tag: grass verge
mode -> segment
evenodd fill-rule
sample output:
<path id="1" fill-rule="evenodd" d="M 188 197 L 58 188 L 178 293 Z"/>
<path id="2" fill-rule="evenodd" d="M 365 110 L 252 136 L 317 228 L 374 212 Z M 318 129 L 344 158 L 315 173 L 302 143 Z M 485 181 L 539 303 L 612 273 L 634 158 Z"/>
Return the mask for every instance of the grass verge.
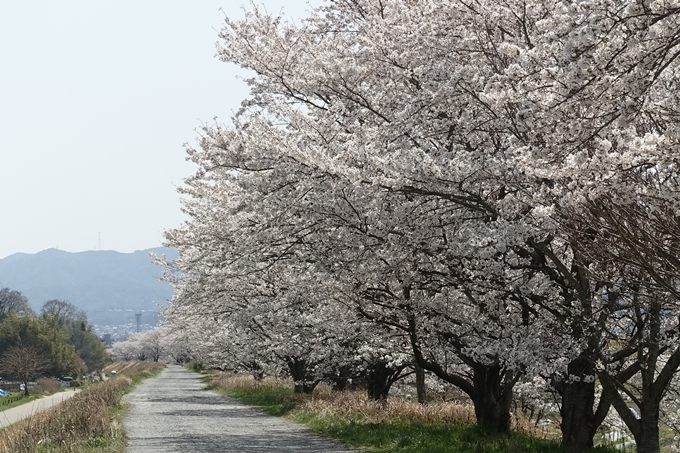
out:
<path id="1" fill-rule="evenodd" d="M 18 422 L 3 430 L 0 436 L 0 453 L 124 453 L 126 449 L 126 435 L 122 422 L 129 409 L 127 404 L 121 401 L 122 395 L 132 390 L 136 384 L 159 373 L 165 365 L 155 364 L 129 367 L 126 371 L 107 381 L 90 386 L 63 403 Z"/>
<path id="2" fill-rule="evenodd" d="M 25 404 L 37 399 L 63 391 L 70 390 L 61 386 L 61 382 L 57 380 L 46 378 L 39 378 L 36 387 L 30 391 L 30 395 L 27 397 L 19 395 L 24 393 L 23 392 L 15 393 L 7 397 L 0 397 L 0 412 L 5 410 Z"/>
<path id="3" fill-rule="evenodd" d="M 15 407 L 19 406 L 40 398 L 44 395 L 40 392 L 32 392 L 29 397 L 24 397 L 20 399 L 16 400 L 17 395 L 13 395 L 8 397 L 0 397 L 0 412 Z"/>
<path id="4" fill-rule="evenodd" d="M 383 403 L 368 400 L 364 392 L 332 392 L 328 389 L 321 389 L 312 395 L 296 395 L 286 382 L 272 380 L 256 381 L 252 378 L 232 377 L 213 380 L 208 387 L 235 398 L 263 412 L 285 418 L 304 425 L 317 434 L 365 452 L 378 453 L 396 452 L 409 453 L 560 453 L 559 443 L 555 440 L 539 437 L 539 432 L 522 432 L 514 431 L 505 435 L 489 435 L 479 430 L 474 424 L 474 413 L 469 406 L 450 403 L 438 403 L 425 406 L 395 398 Z M 617 450 L 596 447 L 595 451 L 602 453 L 612 453 Z"/>

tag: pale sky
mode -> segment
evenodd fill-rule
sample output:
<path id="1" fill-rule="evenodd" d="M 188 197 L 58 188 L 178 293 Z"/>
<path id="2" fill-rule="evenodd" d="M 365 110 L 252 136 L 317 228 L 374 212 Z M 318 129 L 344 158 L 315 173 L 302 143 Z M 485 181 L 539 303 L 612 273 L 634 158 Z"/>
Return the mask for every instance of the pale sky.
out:
<path id="1" fill-rule="evenodd" d="M 217 121 L 226 123 L 248 93 L 246 85 L 235 77 L 243 71 L 214 57 L 218 30 L 222 28 L 224 16 L 243 18 L 243 0 L 125 0 L 109 1 L 75 0 L 29 0 L 0 2 L 0 259 L 16 252 L 33 253 L 52 247 L 72 252 L 97 249 L 100 232 L 102 249 L 128 252 L 162 245 L 162 231 L 180 225 L 183 220 L 176 188 L 195 168 L 184 160 L 184 143 L 194 143 L 201 123 Z M 271 12 L 283 12 L 288 19 L 297 20 L 324 0 L 257 0 Z"/>

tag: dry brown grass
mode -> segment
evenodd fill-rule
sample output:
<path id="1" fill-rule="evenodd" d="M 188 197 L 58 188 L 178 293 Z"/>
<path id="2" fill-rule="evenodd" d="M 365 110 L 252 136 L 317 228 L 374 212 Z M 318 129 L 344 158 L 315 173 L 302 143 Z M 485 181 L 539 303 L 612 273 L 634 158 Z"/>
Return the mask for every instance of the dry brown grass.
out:
<path id="1" fill-rule="evenodd" d="M 279 390 L 292 388 L 292 384 L 290 380 L 270 377 L 260 380 L 256 380 L 252 375 L 238 375 L 220 374 L 208 383 L 207 387 L 211 389 L 221 387 L 226 389 L 250 391 L 273 390 Z M 214 374 L 212 373 L 204 373 L 207 374 Z"/>
<path id="2" fill-rule="evenodd" d="M 310 413 L 321 419 L 336 417 L 361 423 L 385 424 L 397 421 L 409 421 L 438 424 L 474 424 L 476 420 L 473 405 L 461 402 L 433 402 L 423 405 L 411 400 L 390 397 L 385 403 L 369 399 L 365 391 L 354 391 L 332 392 L 329 386 L 321 384 L 315 390 L 311 398 L 304 398 L 299 395 L 290 395 L 290 401 L 295 403 L 297 413 Z M 254 392 L 266 390 L 290 390 L 293 384 L 287 379 L 266 378 L 258 381 L 251 376 L 221 374 L 208 384 L 209 389 L 219 387 L 230 390 Z M 512 418 L 512 429 L 535 437 L 559 441 L 560 433 L 556 427 L 538 427 L 522 414 L 515 414 Z"/>
<path id="3" fill-rule="evenodd" d="M 126 372 L 153 371 L 160 369 L 165 367 L 165 364 L 161 362 L 135 361 L 119 361 L 111 364 L 105 367 L 102 371 L 105 373 L 109 373 L 112 371 L 116 371 L 117 373 Z"/>
<path id="4" fill-rule="evenodd" d="M 312 398 L 304 402 L 299 408 L 300 410 L 313 413 L 320 418 L 338 417 L 370 423 L 389 423 L 393 421 L 414 421 L 427 423 L 464 424 L 474 423 L 475 419 L 474 411 L 471 406 L 457 403 L 441 402 L 424 405 L 412 401 L 396 398 L 390 398 L 384 402 L 369 399 L 366 392 L 354 391 L 332 392 L 322 388 L 319 392 L 315 392 Z"/>
<path id="5" fill-rule="evenodd" d="M 521 413 L 513 415 L 511 422 L 511 427 L 513 431 L 520 432 L 538 438 L 556 441 L 560 441 L 562 436 L 558 425 L 536 426 L 535 421 L 529 419 L 528 417 Z"/>
<path id="6" fill-rule="evenodd" d="M 333 392 L 328 386 L 320 385 L 315 390 L 311 398 L 301 398 L 296 410 L 306 412 L 312 412 L 320 418 L 341 417 L 369 423 L 388 423 L 395 420 L 408 420 L 432 423 L 474 423 L 475 417 L 473 408 L 469 405 L 447 402 L 442 402 L 422 405 L 415 402 L 397 398 L 389 398 L 386 402 L 382 402 L 369 399 L 365 391 L 353 391 Z M 290 389 L 292 385 L 289 380 L 270 378 L 257 380 L 250 376 L 233 376 L 223 375 L 209 383 L 210 388 L 220 387 L 233 390 L 253 391 Z"/>
<path id="7" fill-rule="evenodd" d="M 52 408 L 16 423 L 7 428 L 0 439 L 0 453 L 19 453 L 41 451 L 54 451 L 65 452 L 76 451 L 79 445 L 98 436 L 107 435 L 115 436 L 123 429 L 116 423 L 111 422 L 109 407 L 118 404 L 120 400 L 120 390 L 131 384 L 131 379 L 121 376 L 84 390 L 70 399 Z"/>

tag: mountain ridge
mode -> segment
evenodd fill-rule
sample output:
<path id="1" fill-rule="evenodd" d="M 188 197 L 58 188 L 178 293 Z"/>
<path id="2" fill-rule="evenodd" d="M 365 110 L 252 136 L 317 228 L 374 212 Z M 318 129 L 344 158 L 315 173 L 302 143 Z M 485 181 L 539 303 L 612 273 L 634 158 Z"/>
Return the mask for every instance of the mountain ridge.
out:
<path id="1" fill-rule="evenodd" d="M 149 254 L 165 255 L 172 259 L 178 256 L 174 250 L 162 246 L 128 253 L 107 250 L 76 252 L 68 252 L 52 248 L 41 251 L 34 254 L 16 253 L 0 259 L 0 287 L 6 287 L 20 291 L 27 297 L 32 308 L 37 311 L 45 301 L 52 299 L 65 300 L 86 311 L 91 322 L 95 324 L 114 324 L 120 322 L 121 312 L 134 310 L 159 311 L 159 305 L 166 305 L 173 292 L 169 284 L 159 280 L 164 269 L 154 264 Z"/>

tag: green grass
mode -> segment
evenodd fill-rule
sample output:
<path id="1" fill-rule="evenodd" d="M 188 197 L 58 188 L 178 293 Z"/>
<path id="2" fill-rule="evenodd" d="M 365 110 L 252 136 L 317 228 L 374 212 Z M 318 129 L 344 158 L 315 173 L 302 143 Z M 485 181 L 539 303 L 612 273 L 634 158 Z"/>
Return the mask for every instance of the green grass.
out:
<path id="1" fill-rule="evenodd" d="M 436 424 L 413 421 L 395 421 L 389 424 L 363 423 L 334 417 L 320 418 L 312 414 L 295 414 L 292 419 L 305 425 L 316 433 L 368 452 L 395 452 L 424 453 L 428 452 L 455 453 L 510 453 L 556 453 L 560 451 L 558 443 L 546 440 L 534 438 L 520 433 L 511 433 L 507 435 L 489 435 L 482 432 L 475 426 L 467 425 L 458 425 Z"/>
<path id="2" fill-rule="evenodd" d="M 209 383 L 213 380 L 213 376 L 212 375 L 204 374 L 200 373 L 203 375 L 200 377 L 200 381 L 207 384 L 208 383 Z M 201 373 L 198 371 L 197 371 L 197 372 Z"/>
<path id="3" fill-rule="evenodd" d="M 375 423 L 367 420 L 359 413 L 344 417 L 324 415 L 305 409 L 301 403 L 311 398 L 307 395 L 295 395 L 291 389 L 265 389 L 251 390 L 240 388 L 226 388 L 218 386 L 214 389 L 224 394 L 233 397 L 254 408 L 265 413 L 285 418 L 304 425 L 314 432 L 321 436 L 370 453 L 386 453 L 390 452 L 411 453 L 560 453 L 559 443 L 515 432 L 503 435 L 489 435 L 470 424 L 434 423 L 405 419 L 397 419 L 384 423 Z M 602 453 L 612 453 L 617 451 L 609 448 L 597 448 L 593 450 Z"/>
<path id="4" fill-rule="evenodd" d="M 113 435 L 98 435 L 89 439 L 84 442 L 77 445 L 73 445 L 65 446 L 52 443 L 50 444 L 36 446 L 32 453 L 126 453 L 127 443 L 126 437 L 122 434 L 115 434 Z"/>
<path id="5" fill-rule="evenodd" d="M 293 389 L 263 389 L 255 392 L 241 389 L 224 389 L 217 387 L 216 390 L 224 394 L 235 398 L 250 406 L 268 414 L 280 417 L 289 415 L 299 404 L 302 401 L 310 396 L 294 394 Z"/>
<path id="6" fill-rule="evenodd" d="M 25 397 L 17 401 L 12 402 L 7 404 L 1 404 L 5 401 L 11 400 L 17 395 L 13 395 L 8 397 L 0 397 L 0 412 L 15 407 L 19 406 L 40 398 L 44 395 L 40 392 L 31 392 L 29 397 Z"/>
<path id="7" fill-rule="evenodd" d="M 157 376 L 161 372 L 163 368 L 159 368 L 155 369 L 138 371 L 122 372 L 121 375 L 129 377 L 132 381 L 131 385 L 125 389 L 124 393 L 127 393 L 133 389 L 137 385 L 147 379 Z"/>

